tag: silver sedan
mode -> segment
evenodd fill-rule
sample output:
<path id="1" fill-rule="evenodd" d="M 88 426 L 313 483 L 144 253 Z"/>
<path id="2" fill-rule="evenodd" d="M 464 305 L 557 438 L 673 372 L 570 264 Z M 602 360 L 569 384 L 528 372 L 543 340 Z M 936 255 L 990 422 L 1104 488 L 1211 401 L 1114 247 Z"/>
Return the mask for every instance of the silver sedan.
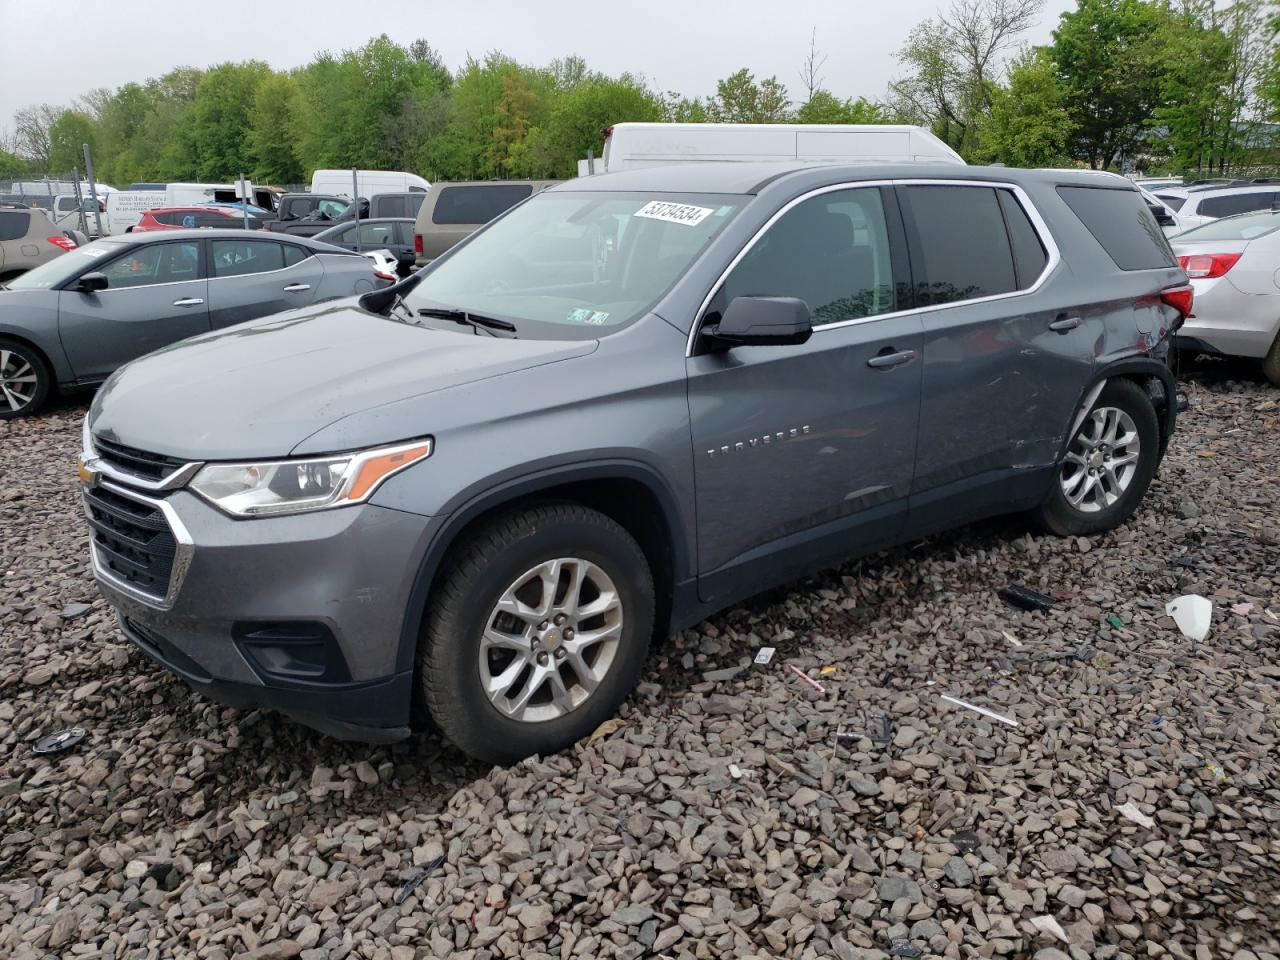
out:
<path id="1" fill-rule="evenodd" d="M 75 249 L 12 280 L 0 292 L 0 420 L 35 413 L 54 391 L 95 386 L 125 362 L 200 333 L 323 301 L 360 294 L 384 285 L 370 259 L 304 237 L 281 237 L 238 230 L 177 230 L 106 238 Z"/>
<path id="2" fill-rule="evenodd" d="M 1194 289 L 1193 311 L 1176 337 L 1177 345 L 1185 349 L 1261 359 L 1264 373 L 1272 383 L 1280 387 L 1280 214 L 1267 211 L 1222 218 L 1171 238 L 1171 244 Z"/>

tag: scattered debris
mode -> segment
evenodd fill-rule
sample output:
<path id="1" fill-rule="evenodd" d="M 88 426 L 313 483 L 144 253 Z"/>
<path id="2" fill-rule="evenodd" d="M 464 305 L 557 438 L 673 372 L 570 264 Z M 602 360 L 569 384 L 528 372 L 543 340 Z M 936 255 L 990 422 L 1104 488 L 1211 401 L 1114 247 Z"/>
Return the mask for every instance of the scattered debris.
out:
<path id="1" fill-rule="evenodd" d="M 857 742 L 863 736 L 860 732 L 847 728 L 841 723 L 833 736 L 837 744 L 852 744 Z"/>
<path id="2" fill-rule="evenodd" d="M 410 877 L 399 889 L 393 897 L 394 904 L 398 906 L 404 903 L 408 898 L 427 877 L 432 872 L 441 866 L 445 860 L 445 856 L 442 854 L 424 866 L 416 870 Z"/>
<path id="3" fill-rule="evenodd" d="M 794 674 L 819 693 L 826 694 L 826 688 L 821 684 L 808 676 L 805 672 L 789 661 L 784 664 L 785 668 Z"/>
<path id="4" fill-rule="evenodd" d="M 1241 616 L 1247 616 L 1254 608 L 1254 604 L 1250 602 L 1242 602 L 1231 606 L 1231 611 L 1235 614 Z"/>
<path id="5" fill-rule="evenodd" d="M 1124 621 L 1120 616 L 1112 614 L 1106 618 L 1106 622 L 1111 626 L 1115 628 L 1123 628 L 1125 625 Z"/>
<path id="6" fill-rule="evenodd" d="M 1211 626 L 1213 609 L 1212 602 L 1205 597 L 1195 594 L 1189 594 L 1179 597 L 1166 604 L 1166 613 L 1173 618 L 1180 631 L 1193 641 L 1202 642 L 1208 635 Z"/>
<path id="7" fill-rule="evenodd" d="M 961 707 L 978 713 L 989 718 L 1013 727 L 1018 727 L 1019 725 L 1015 719 L 1001 715 L 983 707 L 978 706 L 943 693 L 940 697 L 945 701 Z"/>
<path id="8" fill-rule="evenodd" d="M 917 958 L 921 957 L 923 953 L 922 949 L 904 941 L 896 943 L 889 951 L 890 956 L 913 958 Z"/>
<path id="9" fill-rule="evenodd" d="M 962 853 L 976 850 L 980 845 L 980 841 L 976 833 L 971 831 L 965 831 L 953 834 L 950 838 L 950 842 Z"/>
<path id="10" fill-rule="evenodd" d="M 1022 610 L 1031 611 L 1046 611 L 1052 609 L 1055 604 L 1053 598 L 1020 585 L 1014 585 L 1001 588 L 997 591 L 999 597 L 1007 603 Z"/>
<path id="11" fill-rule="evenodd" d="M 1002 631 L 1002 636 L 1015 647 L 1022 647 L 1023 645 L 1013 634 L 1008 631 Z"/>
<path id="12" fill-rule="evenodd" d="M 1221 766 L 1215 763 L 1211 762 L 1204 767 L 1205 771 L 1217 781 L 1222 782 L 1227 779 L 1226 773 Z"/>
<path id="13" fill-rule="evenodd" d="M 893 730 L 891 720 L 883 713 L 873 713 L 868 718 L 868 735 L 874 743 L 889 744 L 893 738 Z"/>
<path id="14" fill-rule="evenodd" d="M 828 676 L 836 673 L 838 668 L 834 666 L 829 665 L 821 667 L 818 674 L 821 676 Z"/>
<path id="15" fill-rule="evenodd" d="M 33 748 L 34 753 L 40 755 L 56 754 L 70 749 L 82 741 L 86 735 L 85 729 L 76 727 L 49 735 L 41 739 Z"/>
<path id="16" fill-rule="evenodd" d="M 600 724 L 593 732 L 588 739 L 587 743 L 594 743 L 614 733 L 623 727 L 624 723 L 621 718 L 614 717 L 607 720 Z"/>
<path id="17" fill-rule="evenodd" d="M 1032 925 L 1040 932 L 1052 935 L 1064 943 L 1069 943 L 1070 941 L 1062 927 L 1054 917 L 1050 915 L 1041 915 L 1030 918 Z"/>
<path id="18" fill-rule="evenodd" d="M 1165 715 L 1161 714 L 1155 718 L 1152 722 L 1152 727 L 1159 727 L 1163 725 L 1168 719 Z"/>
<path id="19" fill-rule="evenodd" d="M 750 770 L 745 771 L 733 763 L 728 764 L 728 770 L 732 778 L 736 780 L 750 775 Z"/>
<path id="20" fill-rule="evenodd" d="M 1201 565 L 1201 559 L 1197 556 L 1188 555 L 1171 558 L 1171 563 L 1176 566 L 1189 569 L 1198 569 Z"/>
<path id="21" fill-rule="evenodd" d="M 757 652 L 754 659 L 755 665 L 768 665 L 771 661 L 776 651 L 775 647 L 761 647 Z"/>
<path id="22" fill-rule="evenodd" d="M 1127 802 L 1116 807 L 1116 811 L 1129 820 L 1148 829 L 1154 828 L 1156 822 L 1151 818 L 1144 814 L 1131 802 Z"/>

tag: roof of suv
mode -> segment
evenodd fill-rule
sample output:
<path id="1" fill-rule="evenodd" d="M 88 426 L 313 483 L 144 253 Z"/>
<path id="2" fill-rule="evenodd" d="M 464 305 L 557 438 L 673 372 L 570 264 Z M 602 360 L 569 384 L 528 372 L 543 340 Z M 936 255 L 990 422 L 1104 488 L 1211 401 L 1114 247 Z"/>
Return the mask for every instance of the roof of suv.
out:
<path id="1" fill-rule="evenodd" d="M 595 175 L 570 180 L 549 189 L 553 191 L 620 191 L 694 193 L 753 194 L 770 183 L 794 176 L 804 176 L 816 182 L 834 184 L 867 180 L 920 179 L 955 180 L 987 180 L 1016 183 L 1031 180 L 1088 185 L 1134 188 L 1126 178 L 1101 171 L 1051 169 L 1035 170 L 1001 167 L 911 163 L 890 164 L 826 164 L 800 161 L 780 162 L 715 162 L 673 164 Z"/>
<path id="2" fill-rule="evenodd" d="M 140 245 L 153 243 L 170 242 L 187 237 L 215 239 L 248 239 L 287 242 L 310 248 L 318 253 L 345 254 L 349 252 L 335 247 L 330 244 L 316 241 L 309 237 L 251 230 L 247 231 L 241 228 L 180 228 L 168 230 L 145 232 L 102 238 L 107 241 Z"/>

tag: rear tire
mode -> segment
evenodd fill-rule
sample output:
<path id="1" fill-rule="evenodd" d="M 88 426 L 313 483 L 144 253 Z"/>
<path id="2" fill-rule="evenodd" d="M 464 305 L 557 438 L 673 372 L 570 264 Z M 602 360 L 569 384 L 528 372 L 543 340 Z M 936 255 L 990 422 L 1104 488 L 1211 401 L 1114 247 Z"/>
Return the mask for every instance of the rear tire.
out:
<path id="1" fill-rule="evenodd" d="M 1263 359 L 1261 364 L 1263 373 L 1272 385 L 1280 387 L 1280 332 L 1276 338 L 1267 354 Z"/>
<path id="2" fill-rule="evenodd" d="M 40 353 L 26 343 L 0 338 L 0 420 L 8 420 L 35 414 L 45 403 L 52 389 L 52 373 Z"/>
<path id="3" fill-rule="evenodd" d="M 653 581 L 645 555 L 627 531 L 607 516 L 577 504 L 546 504 L 500 515 L 473 533 L 449 554 L 447 572 L 430 597 L 420 658 L 421 685 L 428 711 L 447 738 L 467 754 L 492 764 L 511 764 L 533 754 L 551 755 L 573 744 L 611 717 L 639 680 L 653 631 L 655 603 Z"/>
<path id="4" fill-rule="evenodd" d="M 1161 437 L 1154 406 L 1146 392 L 1131 380 L 1119 378 L 1109 381 L 1069 442 L 1065 456 L 1055 472 L 1053 484 L 1044 501 L 1033 512 L 1039 524 L 1059 536 L 1087 535 L 1113 529 L 1127 520 L 1136 510 L 1154 475 L 1161 456 Z"/>

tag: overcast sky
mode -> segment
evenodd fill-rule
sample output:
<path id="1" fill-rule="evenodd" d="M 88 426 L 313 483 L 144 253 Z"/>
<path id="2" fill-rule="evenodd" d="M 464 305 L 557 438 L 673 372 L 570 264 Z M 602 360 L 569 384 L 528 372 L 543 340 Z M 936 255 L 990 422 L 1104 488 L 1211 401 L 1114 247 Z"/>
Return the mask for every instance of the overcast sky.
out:
<path id="1" fill-rule="evenodd" d="M 882 98 L 888 82 L 900 72 L 896 56 L 912 26 L 950 0 L 639 0 L 622 4 L 608 0 L 482 0 L 439 2 L 400 0 L 265 0 L 256 4 L 198 5 L 170 0 L 119 0 L 54 7 L 23 0 L 0 0 L 0 15 L 5 41 L 0 59 L 0 127 L 11 129 L 14 110 L 35 102 L 65 104 L 88 89 L 145 80 L 180 65 L 203 67 L 230 60 L 261 59 L 278 69 L 303 65 L 318 51 L 352 48 L 383 32 L 402 44 L 425 36 L 454 70 L 470 55 L 498 49 L 526 64 L 540 65 L 565 54 L 581 54 L 592 69 L 612 74 L 626 71 L 644 74 L 655 87 L 692 96 L 713 93 L 716 81 L 745 66 L 759 78 L 775 74 L 797 98 L 800 68 L 813 26 L 817 28 L 819 50 L 827 55 L 824 85 L 840 97 Z M 1073 0 L 1046 0 L 1040 24 L 1025 39 L 1045 43 L 1060 13 L 1074 6 Z M 58 20 L 59 16 L 74 19 L 73 30 Z"/>

